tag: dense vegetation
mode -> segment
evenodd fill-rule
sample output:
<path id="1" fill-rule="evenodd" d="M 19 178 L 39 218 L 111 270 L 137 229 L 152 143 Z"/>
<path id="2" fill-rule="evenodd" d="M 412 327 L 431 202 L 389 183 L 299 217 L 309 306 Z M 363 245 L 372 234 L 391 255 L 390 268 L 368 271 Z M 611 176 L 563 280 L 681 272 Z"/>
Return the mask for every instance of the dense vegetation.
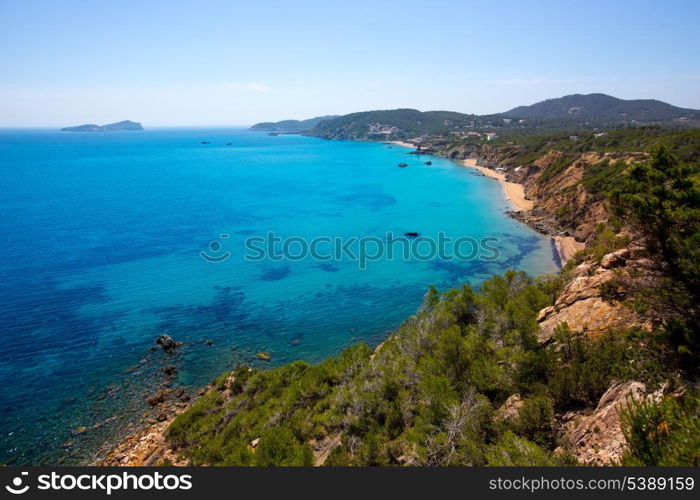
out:
<path id="1" fill-rule="evenodd" d="M 389 137 L 383 134 L 370 132 L 370 125 L 377 124 L 398 127 L 399 131 L 390 134 L 391 138 L 406 137 L 412 137 L 423 134 L 441 134 L 457 128 L 469 128 L 477 116 L 445 111 L 435 111 L 423 112 L 413 109 L 398 109 L 396 110 L 382 110 L 353 113 L 320 123 L 308 132 L 312 135 L 330 139 L 371 139 L 380 140 Z"/>
<path id="2" fill-rule="evenodd" d="M 665 121 L 682 118 L 689 119 L 700 119 L 700 111 L 696 110 L 680 108 L 657 100 L 647 99 L 626 100 L 600 93 L 586 94 L 574 94 L 539 102 L 529 106 L 519 106 L 503 114 L 517 118 L 570 118 L 612 123 L 622 121 L 628 122 L 633 120 L 642 122 L 659 121 Z"/>
<path id="3" fill-rule="evenodd" d="M 353 113 L 325 120 L 307 131 L 309 135 L 331 139 L 348 139 L 381 140 L 388 137 L 395 139 L 413 138 L 419 136 L 445 136 L 470 130 L 489 131 L 519 134 L 541 133 L 545 131 L 565 131 L 569 132 L 597 130 L 598 128 L 617 129 L 649 124 L 662 124 L 668 128 L 700 127 L 700 111 L 680 108 L 655 100 L 624 100 L 601 94 L 573 95 L 545 101 L 529 106 L 521 106 L 507 112 L 482 116 L 445 111 L 433 111 L 423 112 L 412 109 L 380 110 Z M 398 128 L 390 134 L 375 133 L 371 128 L 374 123 Z"/>
<path id="4" fill-rule="evenodd" d="M 443 293 L 431 289 L 422 308 L 373 354 L 369 347 L 361 343 L 318 365 L 297 362 L 270 370 L 252 370 L 243 366 L 215 381 L 215 389 L 195 403 L 192 409 L 178 417 L 169 430 L 169 440 L 196 464 L 229 465 L 308 465 L 314 462 L 309 442 L 339 441 L 325 465 L 550 465 L 575 463 L 567 453 L 555 454 L 554 413 L 593 406 L 613 380 L 636 379 L 655 385 L 666 379 L 668 367 L 676 362 L 669 332 L 613 331 L 593 341 L 573 334 L 565 324 L 558 329 L 555 343 L 543 347 L 536 340 L 536 312 L 548 304 L 559 283 L 558 277 L 534 282 L 521 273 L 511 272 L 484 282 L 479 294 L 467 286 Z M 515 418 L 495 410 L 515 393 L 522 395 L 525 404 Z M 259 438 L 256 451 L 248 444 Z"/>
<path id="5" fill-rule="evenodd" d="M 337 118 L 337 115 L 327 115 L 304 120 L 285 120 L 277 122 L 263 122 L 253 125 L 249 130 L 268 131 L 278 131 L 299 132 L 311 129 L 322 121 Z"/>
<path id="6" fill-rule="evenodd" d="M 568 133 L 525 134 L 509 133 L 502 133 L 491 144 L 494 148 L 511 146 L 509 154 L 506 159 L 506 164 L 515 166 L 532 163 L 551 150 L 561 151 L 572 156 L 590 152 L 612 153 L 621 152 L 651 152 L 663 145 L 695 171 L 700 171 L 700 130 L 694 129 L 681 130 L 664 128 L 659 126 L 645 126 L 599 132 L 584 132 L 577 134 L 577 140 L 571 140 Z M 471 143 L 478 143 L 478 140 L 472 139 Z"/>

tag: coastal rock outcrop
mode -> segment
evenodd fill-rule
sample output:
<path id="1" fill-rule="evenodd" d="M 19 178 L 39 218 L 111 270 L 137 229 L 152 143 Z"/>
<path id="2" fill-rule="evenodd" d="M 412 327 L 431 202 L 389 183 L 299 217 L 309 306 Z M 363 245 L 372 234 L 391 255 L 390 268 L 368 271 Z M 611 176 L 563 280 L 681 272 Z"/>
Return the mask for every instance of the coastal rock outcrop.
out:
<path id="1" fill-rule="evenodd" d="M 618 328 L 645 325 L 645 320 L 629 306 L 607 296 L 605 291 L 607 284 L 632 279 L 630 271 L 639 267 L 639 263 L 630 263 L 631 250 L 624 248 L 604 256 L 600 265 L 590 260 L 581 264 L 574 269 L 574 277 L 564 288 L 553 305 L 541 310 L 537 319 L 540 329 L 538 336 L 540 343 L 548 342 L 559 324 L 566 322 L 571 330 L 591 336 L 595 336 L 604 332 L 611 328 Z M 640 259 L 641 265 L 645 261 Z"/>
<path id="2" fill-rule="evenodd" d="M 639 400 L 646 397 L 651 398 L 656 401 L 660 400 L 663 388 L 649 395 L 646 384 L 636 381 L 614 382 L 603 395 L 594 411 L 589 415 L 582 415 L 570 414 L 566 415 L 562 430 L 562 441 L 568 444 L 567 449 L 580 463 L 593 466 L 612 465 L 620 461 L 625 450 L 626 442 L 621 424 L 620 411 L 628 405 L 630 400 Z"/>
<path id="3" fill-rule="evenodd" d="M 525 403 L 521 396 L 518 394 L 513 394 L 496 410 L 494 417 L 496 420 L 505 421 L 513 420 L 518 417 L 520 411 Z"/>

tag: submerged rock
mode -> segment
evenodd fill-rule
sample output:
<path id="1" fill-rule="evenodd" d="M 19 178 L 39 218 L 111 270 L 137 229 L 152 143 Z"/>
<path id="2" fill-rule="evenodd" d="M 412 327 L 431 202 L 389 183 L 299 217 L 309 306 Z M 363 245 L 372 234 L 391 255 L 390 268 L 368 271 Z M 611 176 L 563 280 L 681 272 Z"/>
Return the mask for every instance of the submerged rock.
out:
<path id="1" fill-rule="evenodd" d="M 263 360 L 267 361 L 271 360 L 271 356 L 272 357 L 269 353 L 265 352 L 258 352 L 256 355 L 258 358 Z"/>
<path id="2" fill-rule="evenodd" d="M 156 340 L 156 344 L 160 345 L 164 351 L 171 351 L 182 345 L 182 342 L 178 342 L 173 340 L 170 336 L 166 334 L 161 334 Z"/>
<path id="3" fill-rule="evenodd" d="M 409 165 L 405 163 L 399 163 L 398 166 L 402 168 L 406 167 Z"/>

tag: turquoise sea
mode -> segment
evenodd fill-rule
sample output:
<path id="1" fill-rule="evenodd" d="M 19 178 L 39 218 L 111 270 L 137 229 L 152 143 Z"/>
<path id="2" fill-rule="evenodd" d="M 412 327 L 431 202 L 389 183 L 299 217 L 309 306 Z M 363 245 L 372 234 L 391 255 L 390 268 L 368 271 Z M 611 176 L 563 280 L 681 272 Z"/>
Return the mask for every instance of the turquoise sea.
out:
<path id="1" fill-rule="evenodd" d="M 243 362 L 266 368 L 298 359 L 316 362 L 358 341 L 377 344 L 418 307 L 429 283 L 444 288 L 479 281 L 510 268 L 521 268 L 534 275 L 556 271 L 550 241 L 503 214 L 508 206 L 499 184 L 445 159 L 407 155 L 409 149 L 378 143 L 347 142 L 219 128 L 215 129 L 164 129 L 139 132 L 73 133 L 44 130 L 0 130 L 0 392 L 0 464 L 86 464 L 150 412 L 144 397 L 153 394 L 164 380 L 163 366 L 174 365 L 179 369 L 171 387 L 182 387 L 193 393 L 227 368 Z M 373 237 L 384 240 L 388 231 L 400 237 L 410 230 L 431 238 L 442 232 L 449 237 L 496 238 L 500 257 L 494 261 L 380 257 L 362 269 L 351 257 L 338 260 L 244 260 L 246 239 L 271 232 L 280 237 Z M 149 348 L 161 332 L 185 343 L 173 355 Z M 202 257 L 201 251 L 212 257 L 229 256 L 217 264 Z M 260 350 L 271 354 L 270 362 L 256 358 Z"/>

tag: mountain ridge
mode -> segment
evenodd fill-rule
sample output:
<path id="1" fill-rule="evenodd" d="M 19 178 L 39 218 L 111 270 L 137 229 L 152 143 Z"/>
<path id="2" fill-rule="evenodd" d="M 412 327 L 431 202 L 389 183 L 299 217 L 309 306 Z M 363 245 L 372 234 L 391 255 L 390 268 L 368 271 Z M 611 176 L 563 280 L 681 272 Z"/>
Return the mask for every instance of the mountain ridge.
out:
<path id="1" fill-rule="evenodd" d="M 682 108 L 654 99 L 635 99 L 627 100 L 600 93 L 593 93 L 589 94 L 572 94 L 557 98 L 549 99 L 535 103 L 531 105 L 519 106 L 501 114 L 518 118 L 564 118 L 568 117 L 594 119 L 624 119 L 641 121 L 679 119 L 684 117 L 696 119 L 700 118 L 700 111 L 687 108 Z"/>
<path id="2" fill-rule="evenodd" d="M 600 93 L 586 94 L 572 94 L 535 103 L 531 105 L 517 107 L 505 112 L 487 115 L 479 115 L 449 111 L 421 111 L 409 108 L 362 111 L 334 117 L 324 117 L 305 131 L 302 126 L 294 130 L 313 136 L 330 139 L 374 140 L 386 138 L 405 139 L 425 135 L 436 135 L 465 134 L 471 131 L 531 131 L 562 130 L 573 131 L 603 128 L 622 128 L 632 126 L 654 124 L 678 128 L 689 128 L 700 127 L 700 110 L 682 108 L 654 99 L 643 99 L 627 100 Z M 309 120 L 256 124 L 251 130 L 273 130 L 272 126 L 288 122 L 309 124 Z"/>

